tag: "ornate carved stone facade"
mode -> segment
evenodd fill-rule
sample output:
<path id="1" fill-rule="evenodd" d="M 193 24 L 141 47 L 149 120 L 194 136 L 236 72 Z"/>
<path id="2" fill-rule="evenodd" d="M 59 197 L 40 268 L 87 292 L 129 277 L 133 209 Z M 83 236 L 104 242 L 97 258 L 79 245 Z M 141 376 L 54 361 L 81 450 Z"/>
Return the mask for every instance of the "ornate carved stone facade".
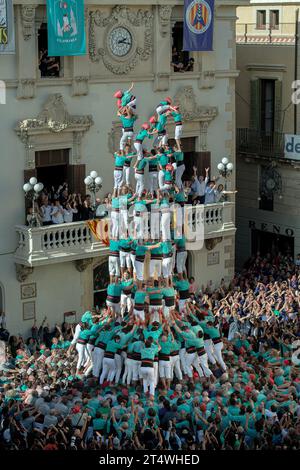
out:
<path id="1" fill-rule="evenodd" d="M 136 12 L 125 6 L 115 6 L 109 16 L 99 10 L 94 11 L 89 13 L 89 54 L 92 62 L 99 62 L 101 58 L 106 68 L 115 75 L 123 75 L 133 70 L 140 61 L 147 61 L 151 56 L 153 48 L 153 14 L 148 10 L 139 10 Z M 106 32 L 112 26 L 121 25 L 129 28 L 132 33 L 133 39 L 133 50 L 123 62 L 118 61 L 110 54 L 104 40 L 100 47 L 98 47 L 96 35 L 96 27 L 102 28 L 106 28 Z M 139 35 L 135 34 L 134 29 L 143 27 L 143 44 L 140 44 Z"/>
<path id="2" fill-rule="evenodd" d="M 29 40 L 34 33 L 35 31 L 35 12 L 38 5 L 21 5 L 20 8 L 21 13 L 21 17 L 23 36 L 25 41 Z"/>
<path id="3" fill-rule="evenodd" d="M 174 99 L 174 104 L 179 105 L 182 114 L 185 121 L 199 120 L 202 121 L 210 121 L 216 117 L 218 112 L 217 107 L 205 106 L 199 106 L 192 86 L 187 86 L 179 89 Z"/>
<path id="4" fill-rule="evenodd" d="M 34 154 L 34 147 L 40 136 L 45 135 L 45 133 L 53 133 L 60 134 L 65 132 L 69 135 L 68 140 L 73 151 L 73 163 L 79 163 L 81 154 L 80 149 L 82 137 L 90 128 L 94 123 L 91 115 L 70 115 L 64 102 L 61 94 L 51 94 L 45 102 L 42 110 L 36 118 L 25 119 L 19 122 L 15 130 L 21 141 L 25 144 L 26 154 L 26 169 L 34 168 L 35 163 Z"/>
<path id="5" fill-rule="evenodd" d="M 17 280 L 21 283 L 25 281 L 29 275 L 33 273 L 34 269 L 33 267 L 23 265 L 15 263 L 16 275 Z"/>
<path id="6" fill-rule="evenodd" d="M 170 21 L 172 13 L 173 7 L 172 5 L 160 5 L 159 8 L 159 15 L 160 29 L 160 33 L 162 37 L 166 37 L 170 30 Z"/>
<path id="7" fill-rule="evenodd" d="M 75 266 L 77 270 L 77 271 L 82 272 L 86 270 L 88 266 L 90 266 L 93 262 L 93 258 L 87 258 L 83 259 L 77 260 L 75 262 Z"/>

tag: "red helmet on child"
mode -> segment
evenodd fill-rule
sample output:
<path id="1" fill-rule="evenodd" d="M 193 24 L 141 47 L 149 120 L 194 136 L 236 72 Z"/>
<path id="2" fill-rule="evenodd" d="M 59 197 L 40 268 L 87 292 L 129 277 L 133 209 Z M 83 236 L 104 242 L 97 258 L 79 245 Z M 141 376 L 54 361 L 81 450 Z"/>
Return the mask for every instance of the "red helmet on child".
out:
<path id="1" fill-rule="evenodd" d="M 145 123 L 143 123 L 141 127 L 146 130 L 147 130 L 151 127 L 150 126 L 146 121 Z"/>
<path id="2" fill-rule="evenodd" d="M 170 104 L 172 103 L 172 99 L 170 97 L 166 97 L 166 101 L 169 105 Z"/>
<path id="3" fill-rule="evenodd" d="M 149 120 L 150 123 L 153 124 L 157 122 L 157 120 L 155 116 L 151 116 Z"/>
<path id="4" fill-rule="evenodd" d="M 122 90 L 119 90 L 115 92 L 114 97 L 119 99 L 122 98 L 123 94 Z"/>

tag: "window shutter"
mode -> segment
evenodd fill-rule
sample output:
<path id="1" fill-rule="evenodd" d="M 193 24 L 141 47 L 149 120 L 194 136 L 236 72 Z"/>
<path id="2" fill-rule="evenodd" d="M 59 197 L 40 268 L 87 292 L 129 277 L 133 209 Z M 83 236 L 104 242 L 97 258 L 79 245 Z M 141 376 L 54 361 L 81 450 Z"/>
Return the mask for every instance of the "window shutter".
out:
<path id="1" fill-rule="evenodd" d="M 197 166 L 198 173 L 199 177 L 200 175 L 205 176 L 205 168 L 211 168 L 211 152 L 207 151 L 205 152 L 195 152 L 195 166 Z"/>
<path id="2" fill-rule="evenodd" d="M 259 79 L 255 79 L 257 80 L 251 80 L 250 83 L 250 128 L 254 130 L 260 130 L 261 123 L 260 122 L 260 112 L 261 90 L 261 83 Z"/>
<path id="3" fill-rule="evenodd" d="M 82 164 L 78 165 L 69 165 L 68 168 L 68 179 L 71 190 L 74 193 L 79 193 L 83 196 L 84 196 L 86 192 L 86 188 L 84 183 L 84 179 L 86 175 L 86 166 L 85 164 Z"/>
<path id="4" fill-rule="evenodd" d="M 282 132 L 282 81 L 276 79 L 275 83 L 275 87 L 274 106 L 274 130 L 277 134 Z"/>

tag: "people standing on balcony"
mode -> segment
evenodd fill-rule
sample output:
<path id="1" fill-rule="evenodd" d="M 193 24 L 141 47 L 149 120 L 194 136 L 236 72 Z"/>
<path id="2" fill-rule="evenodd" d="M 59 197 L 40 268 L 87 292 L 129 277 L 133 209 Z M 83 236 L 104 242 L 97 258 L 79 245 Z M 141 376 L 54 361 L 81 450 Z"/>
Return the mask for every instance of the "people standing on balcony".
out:
<path id="1" fill-rule="evenodd" d="M 85 195 L 81 211 L 81 219 L 84 220 L 89 220 L 93 218 L 94 216 L 94 211 L 92 207 L 91 196 L 89 195 Z"/>
<path id="2" fill-rule="evenodd" d="M 55 200 L 51 212 L 51 216 L 53 224 L 63 224 L 64 222 L 64 214 L 62 206 L 60 204 L 59 200 Z"/>
<path id="3" fill-rule="evenodd" d="M 210 180 L 207 185 L 205 191 L 205 199 L 204 203 L 206 204 L 210 204 L 218 202 L 217 201 L 217 186 L 215 181 L 214 180 Z"/>
<path id="4" fill-rule="evenodd" d="M 75 212 L 76 214 L 78 211 L 75 207 L 75 209 L 71 207 L 70 203 L 67 202 L 65 205 L 65 207 L 63 209 L 63 218 L 65 223 L 71 223 L 73 222 L 73 218 Z"/>
<path id="5" fill-rule="evenodd" d="M 50 204 L 48 196 L 45 196 L 43 200 L 43 204 L 41 205 L 40 210 L 42 218 L 42 222 L 43 226 L 51 225 L 53 223 L 51 217 L 52 205 Z"/>
<path id="6" fill-rule="evenodd" d="M 209 168 L 205 168 L 205 177 L 202 176 L 197 174 L 198 170 L 196 166 L 193 166 L 193 175 L 192 179 L 193 181 L 191 187 L 190 201 L 188 202 L 195 203 L 204 204 L 205 202 L 205 193 L 206 189 L 209 179 Z"/>

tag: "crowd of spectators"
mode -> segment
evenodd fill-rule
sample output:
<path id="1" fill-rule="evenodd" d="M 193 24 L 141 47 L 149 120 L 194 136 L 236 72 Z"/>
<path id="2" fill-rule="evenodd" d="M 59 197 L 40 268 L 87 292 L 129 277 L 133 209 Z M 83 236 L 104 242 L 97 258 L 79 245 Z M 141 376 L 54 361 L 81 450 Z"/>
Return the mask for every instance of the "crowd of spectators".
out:
<path id="1" fill-rule="evenodd" d="M 190 299 L 203 309 L 212 313 L 222 333 L 224 346 L 223 355 L 227 368 L 226 373 L 211 365 L 215 380 L 200 379 L 195 371 L 193 381 L 174 379 L 168 391 L 159 385 L 154 399 L 144 395 L 141 385 L 127 386 L 121 383 L 104 383 L 101 387 L 94 378 L 76 376 L 76 353 L 68 353 L 75 326 L 66 324 L 50 329 L 46 319 L 40 327 L 33 325 L 31 337 L 26 340 L 12 335 L 8 341 L 9 358 L 0 372 L 0 448 L 5 449 L 57 450 L 62 449 L 164 449 L 181 450 L 300 449 L 300 394 L 299 361 L 292 345 L 299 337 L 299 324 L 300 300 L 299 293 L 300 271 L 299 261 L 280 254 L 263 256 L 259 254 L 248 261 L 243 271 L 235 276 L 228 286 L 223 280 L 216 289 L 211 283 L 200 288 L 194 278 L 190 278 Z"/>

